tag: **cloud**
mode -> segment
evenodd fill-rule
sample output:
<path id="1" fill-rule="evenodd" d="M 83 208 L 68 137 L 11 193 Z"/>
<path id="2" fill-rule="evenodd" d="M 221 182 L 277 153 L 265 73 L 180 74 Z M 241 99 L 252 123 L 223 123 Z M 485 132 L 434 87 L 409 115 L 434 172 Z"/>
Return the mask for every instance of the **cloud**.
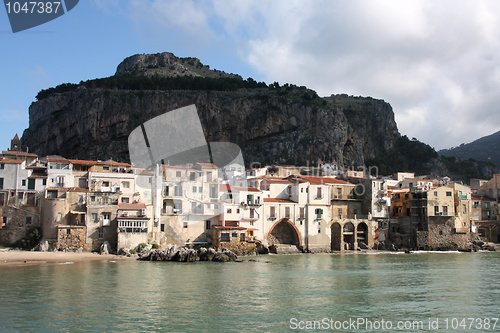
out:
<path id="1" fill-rule="evenodd" d="M 399 1 L 395 0 L 303 1 L 296 0 L 254 1 L 234 1 L 152 0 L 144 1 L 120 1 L 144 38 L 159 39 L 168 51 L 174 44 L 189 52 L 211 53 L 229 50 L 249 64 L 267 81 L 287 82 L 314 88 L 321 96 L 336 93 L 370 96 L 386 100 L 393 106 L 400 131 L 410 137 L 415 137 L 439 149 L 457 145 L 500 130 L 500 114 L 497 107 L 500 103 L 500 64 L 496 59 L 500 51 L 500 3 L 493 0 L 469 2 L 417 0 Z M 198 57 L 202 54 L 189 54 Z"/>

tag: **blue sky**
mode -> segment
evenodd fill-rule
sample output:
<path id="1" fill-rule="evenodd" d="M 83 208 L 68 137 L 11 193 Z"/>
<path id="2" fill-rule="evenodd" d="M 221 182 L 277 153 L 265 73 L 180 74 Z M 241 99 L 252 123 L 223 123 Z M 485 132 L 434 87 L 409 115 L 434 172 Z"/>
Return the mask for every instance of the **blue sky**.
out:
<path id="1" fill-rule="evenodd" d="M 496 1 L 416 1 L 378 0 L 320 1 L 294 0 L 278 1 L 106 0 L 82 0 L 75 8 L 62 17 L 26 31 L 12 34 L 5 9 L 0 7 L 0 39 L 2 43 L 0 91 L 0 149 L 6 149 L 14 135 L 28 127 L 28 109 L 38 91 L 55 85 L 113 75 L 118 64 L 126 57 L 139 53 L 172 52 L 176 55 L 196 57 L 210 67 L 268 82 L 291 83 L 308 86 L 324 96 L 334 93 L 345 93 L 384 99 L 393 106 L 400 132 L 428 143 L 438 149 L 459 145 L 500 130 L 500 3 Z"/>

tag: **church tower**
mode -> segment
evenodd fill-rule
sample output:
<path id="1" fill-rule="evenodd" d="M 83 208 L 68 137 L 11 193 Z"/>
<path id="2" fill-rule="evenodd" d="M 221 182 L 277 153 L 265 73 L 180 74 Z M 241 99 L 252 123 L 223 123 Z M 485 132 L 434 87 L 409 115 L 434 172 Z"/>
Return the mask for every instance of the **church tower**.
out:
<path id="1" fill-rule="evenodd" d="M 11 146 L 10 151 L 22 151 L 21 146 L 21 141 L 16 133 L 15 137 L 11 140 Z"/>

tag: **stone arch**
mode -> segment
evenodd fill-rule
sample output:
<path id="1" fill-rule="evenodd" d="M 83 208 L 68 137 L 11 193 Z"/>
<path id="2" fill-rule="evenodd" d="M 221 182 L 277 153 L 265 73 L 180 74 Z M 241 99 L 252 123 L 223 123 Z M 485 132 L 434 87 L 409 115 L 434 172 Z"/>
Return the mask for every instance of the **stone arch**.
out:
<path id="1" fill-rule="evenodd" d="M 356 238 L 357 238 L 357 242 L 359 245 L 361 241 L 362 242 L 367 245 L 368 243 L 368 227 L 366 223 L 362 222 L 360 222 L 357 227 Z"/>
<path id="2" fill-rule="evenodd" d="M 289 244 L 293 245 L 302 246 L 300 233 L 296 226 L 288 219 L 284 218 L 276 222 L 270 229 L 268 233 L 267 238 L 269 244 Z"/>
<path id="3" fill-rule="evenodd" d="M 340 224 L 341 223 L 335 222 L 331 224 L 331 250 L 334 251 L 340 251 L 342 248 L 342 228 Z"/>
<path id="4" fill-rule="evenodd" d="M 355 228 L 353 223 L 351 222 L 346 222 L 343 227 L 344 245 L 346 250 L 354 250 L 355 248 Z"/>

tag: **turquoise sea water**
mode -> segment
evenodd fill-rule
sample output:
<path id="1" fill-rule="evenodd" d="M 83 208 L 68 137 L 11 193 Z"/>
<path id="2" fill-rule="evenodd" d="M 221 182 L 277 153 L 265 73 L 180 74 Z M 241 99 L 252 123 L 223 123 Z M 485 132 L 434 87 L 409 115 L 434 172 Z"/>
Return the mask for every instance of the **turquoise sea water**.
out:
<path id="1" fill-rule="evenodd" d="M 114 262 L 99 262 L 21 267 L 0 267 L 0 332 L 148 332 L 294 332 L 309 328 L 322 332 L 345 331 L 386 332 L 390 331 L 433 332 L 500 332 L 500 319 L 493 328 L 494 318 L 500 317 L 500 253 L 417 253 L 413 254 L 369 254 L 268 256 L 252 257 L 256 262 L 215 263 L 209 262 L 185 263 L 124 261 Z M 486 318 L 490 319 L 490 327 L 486 330 Z"/>

